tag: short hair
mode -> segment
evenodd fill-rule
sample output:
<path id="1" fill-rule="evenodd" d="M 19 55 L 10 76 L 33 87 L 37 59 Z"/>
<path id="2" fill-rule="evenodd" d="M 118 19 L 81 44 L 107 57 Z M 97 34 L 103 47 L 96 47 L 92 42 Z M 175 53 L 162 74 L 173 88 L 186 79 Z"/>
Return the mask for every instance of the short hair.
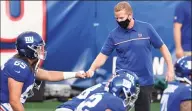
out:
<path id="1" fill-rule="evenodd" d="M 117 12 L 123 10 L 124 8 L 127 13 L 132 13 L 132 8 L 130 4 L 126 1 L 122 1 L 118 3 L 114 8 L 114 12 Z"/>

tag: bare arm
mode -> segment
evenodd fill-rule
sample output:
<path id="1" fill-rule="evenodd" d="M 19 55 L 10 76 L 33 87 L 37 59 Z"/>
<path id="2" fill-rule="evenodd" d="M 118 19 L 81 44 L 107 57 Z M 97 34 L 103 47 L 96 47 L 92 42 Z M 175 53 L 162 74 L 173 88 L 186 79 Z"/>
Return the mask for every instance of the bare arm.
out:
<path id="1" fill-rule="evenodd" d="M 108 56 L 105 55 L 101 53 L 100 52 L 92 64 L 90 68 L 93 72 L 94 71 L 103 65 L 104 65 L 104 64 L 106 61 L 108 57 Z"/>
<path id="2" fill-rule="evenodd" d="M 103 65 L 104 65 L 104 64 L 106 61 L 108 57 L 108 56 L 105 55 L 101 53 L 100 52 L 94 61 L 89 69 L 86 73 L 87 78 L 88 77 L 92 77 L 94 74 L 95 70 L 99 68 Z"/>
<path id="3" fill-rule="evenodd" d="M 174 71 L 173 68 L 172 58 L 170 53 L 166 45 L 164 44 L 165 45 L 161 46 L 160 50 L 167 64 L 168 68 L 168 70 Z"/>
<path id="4" fill-rule="evenodd" d="M 23 85 L 23 83 L 21 82 L 15 81 L 14 79 L 10 78 L 8 78 L 8 82 L 9 94 L 9 102 L 13 110 L 14 111 L 24 111 L 24 108 L 21 102 L 20 101 L 21 93 Z"/>
<path id="5" fill-rule="evenodd" d="M 55 71 L 49 71 L 42 69 L 39 68 L 36 74 L 36 76 L 39 80 L 54 81 L 60 81 L 66 79 L 72 78 L 75 77 L 84 78 L 84 75 L 79 72 L 70 72 L 72 73 L 67 72 Z"/>
<path id="6" fill-rule="evenodd" d="M 185 101 L 181 102 L 180 107 L 180 111 L 191 111 L 192 109 L 192 100 L 187 100 L 189 101 Z"/>
<path id="7" fill-rule="evenodd" d="M 174 24 L 174 38 L 176 50 L 176 54 L 177 58 L 179 58 L 183 56 L 184 56 L 183 50 L 181 44 L 181 30 L 182 24 L 177 22 L 175 23 Z"/>
<path id="8" fill-rule="evenodd" d="M 173 66 L 172 59 L 171 55 L 166 45 L 165 44 L 161 46 L 160 50 L 167 64 L 168 68 L 168 73 L 166 77 L 166 78 L 169 82 L 173 80 L 174 78 L 174 70 Z"/>

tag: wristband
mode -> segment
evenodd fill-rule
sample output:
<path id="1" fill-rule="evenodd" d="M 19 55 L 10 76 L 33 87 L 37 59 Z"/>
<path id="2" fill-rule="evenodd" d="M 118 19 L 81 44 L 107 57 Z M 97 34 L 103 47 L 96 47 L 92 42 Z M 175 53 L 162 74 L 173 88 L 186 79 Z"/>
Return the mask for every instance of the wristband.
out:
<path id="1" fill-rule="evenodd" d="M 65 80 L 66 79 L 75 78 L 76 77 L 76 73 L 78 72 L 63 72 L 63 76 Z"/>

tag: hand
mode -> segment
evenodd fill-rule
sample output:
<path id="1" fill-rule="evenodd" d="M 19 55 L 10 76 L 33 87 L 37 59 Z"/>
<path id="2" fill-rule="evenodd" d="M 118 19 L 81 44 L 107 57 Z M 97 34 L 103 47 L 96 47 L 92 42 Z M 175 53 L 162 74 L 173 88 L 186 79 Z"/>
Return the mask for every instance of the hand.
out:
<path id="1" fill-rule="evenodd" d="M 91 77 L 94 75 L 94 71 L 90 69 L 86 72 L 86 77 L 90 78 Z"/>
<path id="2" fill-rule="evenodd" d="M 176 56 L 178 59 L 184 56 L 184 52 L 182 48 L 176 48 Z"/>
<path id="3" fill-rule="evenodd" d="M 166 81 L 170 82 L 173 81 L 175 76 L 173 71 L 168 71 L 166 75 Z"/>
<path id="4" fill-rule="evenodd" d="M 76 78 L 86 78 L 86 73 L 84 71 L 80 71 L 76 73 Z"/>

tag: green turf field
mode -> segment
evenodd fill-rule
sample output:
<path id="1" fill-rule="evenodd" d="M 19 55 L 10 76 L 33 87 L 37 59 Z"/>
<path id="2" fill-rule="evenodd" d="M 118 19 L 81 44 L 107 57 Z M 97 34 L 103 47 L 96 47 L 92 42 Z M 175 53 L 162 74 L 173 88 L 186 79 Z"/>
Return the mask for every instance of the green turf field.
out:
<path id="1" fill-rule="evenodd" d="M 25 105 L 25 107 L 26 111 L 54 111 L 57 105 L 62 104 L 60 102 L 54 101 L 50 101 L 46 102 L 27 102 Z M 160 107 L 159 103 L 152 103 L 151 108 L 152 110 L 150 111 L 159 111 Z"/>

